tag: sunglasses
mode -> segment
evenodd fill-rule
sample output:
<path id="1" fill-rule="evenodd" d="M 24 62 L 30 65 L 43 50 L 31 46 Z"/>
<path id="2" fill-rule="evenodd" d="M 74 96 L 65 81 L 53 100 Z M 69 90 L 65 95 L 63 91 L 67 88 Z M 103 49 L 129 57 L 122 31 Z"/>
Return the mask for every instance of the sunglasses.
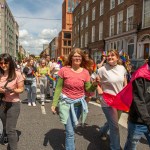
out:
<path id="1" fill-rule="evenodd" d="M 0 65 L 4 65 L 2 64 L 7 65 L 10 63 L 6 62 L 0 62 Z"/>

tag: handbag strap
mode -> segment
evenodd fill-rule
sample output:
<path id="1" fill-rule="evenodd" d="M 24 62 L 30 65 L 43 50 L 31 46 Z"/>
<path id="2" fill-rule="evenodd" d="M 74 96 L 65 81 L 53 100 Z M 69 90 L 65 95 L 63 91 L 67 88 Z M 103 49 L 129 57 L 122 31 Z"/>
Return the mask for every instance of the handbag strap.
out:
<path id="1" fill-rule="evenodd" d="M 5 89 L 7 85 L 9 85 L 7 84 L 13 80 L 12 78 L 11 80 L 7 80 L 7 81 L 4 86 Z"/>

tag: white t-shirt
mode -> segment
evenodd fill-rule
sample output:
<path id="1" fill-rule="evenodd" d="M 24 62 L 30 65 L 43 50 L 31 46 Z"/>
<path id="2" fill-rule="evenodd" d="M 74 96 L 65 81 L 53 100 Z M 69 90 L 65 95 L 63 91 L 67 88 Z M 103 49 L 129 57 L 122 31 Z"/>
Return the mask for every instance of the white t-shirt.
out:
<path id="1" fill-rule="evenodd" d="M 124 79 L 126 75 L 126 70 L 123 65 L 110 66 L 109 64 L 105 64 L 105 65 L 98 69 L 98 74 L 101 80 L 101 85 L 103 92 L 109 93 L 110 94 L 115 95 L 120 92 L 123 88 L 124 84 Z"/>
<path id="2" fill-rule="evenodd" d="M 101 85 L 103 92 L 110 93 L 108 94 L 116 95 L 118 93 L 123 89 L 124 79 L 126 75 L 126 68 L 125 70 L 124 66 L 120 65 L 113 66 L 113 67 L 108 64 L 105 64 L 105 65 L 98 69 L 98 74 L 101 80 Z M 109 107 L 101 95 L 100 98 L 102 107 Z"/>
<path id="3" fill-rule="evenodd" d="M 53 71 L 52 69 L 53 74 L 58 74 L 58 72 L 60 69 L 60 64 L 58 64 L 54 62 L 52 65 Z"/>

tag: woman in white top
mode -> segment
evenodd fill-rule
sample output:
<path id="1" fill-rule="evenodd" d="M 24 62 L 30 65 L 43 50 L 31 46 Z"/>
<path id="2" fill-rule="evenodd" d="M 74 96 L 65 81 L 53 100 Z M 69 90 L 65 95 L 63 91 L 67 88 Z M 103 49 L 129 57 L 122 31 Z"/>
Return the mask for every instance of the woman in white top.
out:
<path id="1" fill-rule="evenodd" d="M 122 64 L 121 66 L 121 62 L 119 54 L 117 50 L 112 50 L 108 51 L 107 59 L 107 63 L 105 65 L 98 69 L 98 75 L 100 79 L 100 91 L 102 91 L 98 94 L 103 95 L 103 92 L 106 93 L 113 95 L 115 95 L 120 92 L 127 83 L 126 76 L 126 70 Z M 107 121 L 104 126 L 100 128 L 100 136 L 104 138 L 107 133 L 108 130 L 110 130 L 110 146 L 111 150 L 120 150 L 120 142 L 119 129 L 118 122 L 120 115 L 118 112 L 119 112 L 117 109 L 112 107 L 108 105 L 104 98 L 101 99 L 102 109 L 106 117 Z"/>
<path id="2" fill-rule="evenodd" d="M 54 94 L 55 88 L 57 83 L 58 77 L 58 72 L 60 69 L 60 64 L 57 62 L 56 62 L 54 58 L 54 62 L 52 64 L 51 69 L 51 73 L 54 79 L 55 77 L 55 80 L 53 80 L 53 96 Z M 57 61 L 58 61 L 59 58 L 57 58 Z"/>

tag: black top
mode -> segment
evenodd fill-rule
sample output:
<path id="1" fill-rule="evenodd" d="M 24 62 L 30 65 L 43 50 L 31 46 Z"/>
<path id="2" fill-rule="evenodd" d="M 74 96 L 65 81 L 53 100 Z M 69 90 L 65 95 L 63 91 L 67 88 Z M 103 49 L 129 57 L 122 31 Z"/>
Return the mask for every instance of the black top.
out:
<path id="1" fill-rule="evenodd" d="M 136 78 L 138 79 L 134 80 L 132 84 L 133 88 L 133 100 L 130 108 L 129 115 L 129 119 L 128 117 L 129 121 L 130 121 L 134 123 L 147 125 L 150 132 L 150 80 L 149 80 L 142 78 Z"/>
<path id="2" fill-rule="evenodd" d="M 34 78 L 35 76 L 35 72 L 37 72 L 37 71 L 36 67 L 32 66 L 34 67 L 25 67 L 23 70 L 23 72 L 27 78 Z"/>

